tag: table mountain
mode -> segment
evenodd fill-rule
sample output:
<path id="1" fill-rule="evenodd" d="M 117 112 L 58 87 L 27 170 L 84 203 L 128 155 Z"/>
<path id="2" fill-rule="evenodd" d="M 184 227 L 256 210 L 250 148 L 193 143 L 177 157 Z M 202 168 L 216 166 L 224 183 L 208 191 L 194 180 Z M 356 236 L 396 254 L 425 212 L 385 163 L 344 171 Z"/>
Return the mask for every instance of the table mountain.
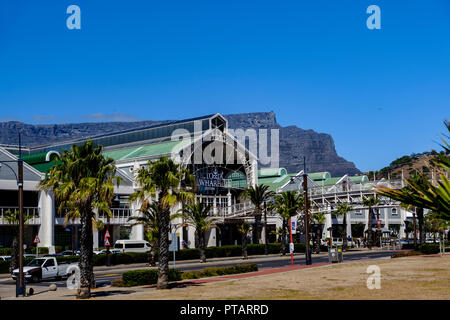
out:
<path id="1" fill-rule="evenodd" d="M 328 134 L 316 132 L 312 130 L 306 130 L 293 126 L 282 127 L 276 121 L 275 112 L 262 112 L 258 113 L 246 113 L 225 115 L 229 122 L 229 127 L 234 129 L 238 128 L 271 129 L 279 129 L 280 143 L 280 167 L 285 167 L 291 174 L 303 170 L 303 156 L 306 155 L 307 172 L 329 171 L 333 176 L 340 176 L 346 174 L 359 174 L 360 172 L 354 164 L 337 155 L 332 137 Z M 109 133 L 163 123 L 168 121 L 150 121 L 126 122 L 108 122 L 38 125 L 31 125 L 16 121 L 0 122 L 0 144 L 17 145 L 17 133 L 20 129 L 23 146 L 33 146 L 46 144 Z"/>

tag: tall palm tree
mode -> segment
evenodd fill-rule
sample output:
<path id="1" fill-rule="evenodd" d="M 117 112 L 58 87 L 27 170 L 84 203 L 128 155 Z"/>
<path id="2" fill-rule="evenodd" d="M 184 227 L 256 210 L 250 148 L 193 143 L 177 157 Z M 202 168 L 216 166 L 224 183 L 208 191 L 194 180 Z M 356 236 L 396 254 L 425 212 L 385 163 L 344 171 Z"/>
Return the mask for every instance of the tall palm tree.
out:
<path id="1" fill-rule="evenodd" d="M 344 230 L 343 235 L 343 250 L 345 250 L 346 249 L 348 245 L 347 236 L 347 213 L 352 210 L 352 207 L 346 202 L 342 203 L 337 206 L 337 214 L 338 216 L 342 215 L 343 217 L 343 224 Z"/>
<path id="2" fill-rule="evenodd" d="M 200 253 L 200 262 L 205 263 L 206 261 L 206 253 L 205 255 L 206 241 L 205 236 L 207 231 L 211 229 L 215 225 L 214 222 L 218 219 L 209 215 L 212 206 L 207 205 L 201 201 L 196 203 L 190 204 L 185 205 L 179 214 L 175 215 L 175 217 L 182 217 L 187 225 L 193 226 L 195 229 L 195 233 L 196 241 L 198 245 Z"/>
<path id="3" fill-rule="evenodd" d="M 103 156 L 101 146 L 96 146 L 88 139 L 82 146 L 72 145 L 70 150 L 65 150 L 62 155 L 57 157 L 57 162 L 49 171 L 45 178 L 40 184 L 40 190 L 52 191 L 59 206 L 59 210 L 68 208 L 67 217 L 76 216 L 80 218 L 81 225 L 80 254 L 80 288 L 77 293 L 77 298 L 90 298 L 90 287 L 95 283 L 93 271 L 93 222 L 95 209 L 111 215 L 110 207 L 114 194 L 114 185 L 119 183 L 120 178 L 115 176 L 116 168 L 112 160 Z"/>
<path id="4" fill-rule="evenodd" d="M 420 229 L 421 219 L 419 215 L 423 213 L 423 207 L 433 211 L 443 220 L 450 221 L 450 181 L 446 175 L 450 172 L 450 159 L 449 155 L 450 151 L 449 142 L 443 138 L 441 146 L 444 148 L 443 154 L 439 154 L 435 156 L 430 160 L 431 164 L 441 170 L 442 174 L 439 175 L 440 179 L 435 186 L 422 174 L 418 173 L 408 179 L 405 179 L 406 186 L 400 189 L 396 189 L 383 186 L 378 186 L 375 191 L 381 195 L 386 196 L 392 199 L 400 201 L 403 203 L 410 204 L 418 208 L 417 212 L 419 221 L 419 227 Z M 445 120 L 444 123 L 450 134 L 450 124 L 448 120 Z M 444 137 L 448 138 L 450 137 L 444 134 Z M 421 243 L 423 237 L 421 232 Z"/>
<path id="5" fill-rule="evenodd" d="M 158 222 L 160 235 L 159 239 L 158 270 L 158 274 L 157 289 L 166 289 L 168 286 L 169 260 L 169 240 L 168 235 L 170 231 L 170 213 L 172 208 L 186 198 L 194 199 L 192 191 L 195 181 L 194 176 L 190 174 L 188 170 L 183 168 L 172 160 L 166 157 L 163 157 L 154 162 L 149 161 L 146 167 L 142 167 L 137 174 L 136 181 L 141 188 L 137 190 L 130 196 L 130 201 L 139 201 L 141 204 L 140 211 L 144 213 L 152 201 L 157 201 L 160 215 Z"/>
<path id="6" fill-rule="evenodd" d="M 151 246 L 149 253 L 149 266 L 156 266 L 155 256 L 158 245 L 159 237 L 159 220 L 162 215 L 160 209 L 157 202 L 153 202 L 143 211 L 143 215 L 130 217 L 127 221 L 134 221 L 136 222 L 132 225 L 143 224 L 146 231 L 145 234 Z"/>
<path id="7" fill-rule="evenodd" d="M 239 224 L 237 228 L 237 230 L 241 233 L 242 237 L 242 251 L 243 259 L 248 259 L 247 246 L 247 238 L 252 230 L 251 226 L 248 222 L 244 222 L 240 224 Z"/>
<path id="8" fill-rule="evenodd" d="M 269 190 L 269 186 L 265 185 L 258 185 L 256 186 L 252 186 L 248 188 L 241 193 L 240 198 L 245 198 L 250 200 L 255 207 L 254 211 L 255 221 L 255 227 L 253 228 L 255 231 L 253 238 L 253 243 L 260 243 L 261 237 L 261 221 L 262 215 L 263 205 L 268 199 L 274 195 L 274 192 Z M 267 243 L 267 236 L 266 241 Z"/>
<path id="9" fill-rule="evenodd" d="M 368 207 L 368 218 L 367 239 L 367 245 L 370 250 L 373 245 L 373 237 L 372 233 L 373 223 L 373 216 L 374 212 L 373 211 L 373 207 L 379 204 L 380 201 L 375 196 L 371 195 L 370 197 L 363 199 L 363 202 L 364 206 Z"/>
<path id="10" fill-rule="evenodd" d="M 280 194 L 275 195 L 274 203 L 270 205 L 271 209 L 278 213 L 282 219 L 282 231 L 281 252 L 282 256 L 286 254 L 286 233 L 287 235 L 289 225 L 288 224 L 291 217 L 296 215 L 298 211 L 302 209 L 303 203 L 303 196 L 300 194 L 298 194 L 294 191 L 287 191 Z"/>
<path id="11" fill-rule="evenodd" d="M 11 249 L 11 251 L 10 274 L 14 269 L 18 268 L 19 248 L 19 211 L 17 210 L 11 211 L 9 210 L 4 213 L 3 219 L 5 219 L 8 224 L 12 225 L 13 233 L 13 239 Z M 31 215 L 24 215 L 23 219 L 25 225 L 28 221 L 34 217 Z"/>
<path id="12" fill-rule="evenodd" d="M 320 248 L 322 236 L 322 231 L 323 225 L 326 220 L 325 213 L 323 212 L 318 212 L 313 215 L 313 219 L 316 221 L 317 225 L 315 232 L 316 232 L 315 242 L 314 247 L 315 245 L 315 251 L 318 255 L 320 252 Z"/>

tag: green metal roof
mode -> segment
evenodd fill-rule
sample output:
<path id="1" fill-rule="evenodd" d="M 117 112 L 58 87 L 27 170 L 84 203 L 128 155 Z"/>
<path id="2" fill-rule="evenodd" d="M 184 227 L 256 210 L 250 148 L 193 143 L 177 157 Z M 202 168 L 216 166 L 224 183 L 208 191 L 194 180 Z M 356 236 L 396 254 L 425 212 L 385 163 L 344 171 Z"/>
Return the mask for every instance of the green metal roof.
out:
<path id="1" fill-rule="evenodd" d="M 287 170 L 284 168 L 263 168 L 259 170 L 258 171 L 258 177 L 269 177 L 282 176 L 287 174 Z"/>
<path id="2" fill-rule="evenodd" d="M 186 139 L 179 141 L 172 141 L 147 145 L 136 147 L 126 148 L 117 150 L 109 151 L 104 152 L 105 157 L 109 157 L 116 161 L 120 160 L 137 158 L 142 157 L 147 157 L 161 155 L 169 154 L 173 153 L 174 149 L 181 148 L 191 143 L 190 139 Z"/>
<path id="3" fill-rule="evenodd" d="M 259 178 L 258 181 L 258 185 L 267 185 L 271 191 L 276 192 L 277 192 L 277 189 L 281 187 L 289 181 L 293 175 L 291 174 L 286 174 L 280 177 L 275 177 Z"/>
<path id="4" fill-rule="evenodd" d="M 357 176 L 350 176 L 351 181 L 355 183 L 364 183 L 369 181 L 368 177 L 365 175 L 361 175 Z"/>
<path id="5" fill-rule="evenodd" d="M 311 179 L 315 181 L 320 180 L 325 180 L 331 178 L 331 176 L 329 172 L 318 172 L 314 173 L 309 173 L 308 175 Z"/>
<path id="6" fill-rule="evenodd" d="M 41 153 L 37 153 L 28 155 L 23 155 L 22 158 L 25 162 L 31 165 L 36 164 L 48 162 L 46 160 L 46 154 L 47 156 L 48 152 L 39 152 Z M 54 159 L 56 157 L 56 153 L 54 153 L 50 155 L 50 160 Z"/>
<path id="7" fill-rule="evenodd" d="M 61 163 L 54 160 L 52 160 L 52 161 L 44 163 L 34 164 L 32 164 L 32 168 L 33 167 L 37 170 L 43 173 L 47 173 L 51 168 L 54 165 L 59 163 Z"/>
<path id="8" fill-rule="evenodd" d="M 314 181 L 320 186 L 332 186 L 336 184 L 342 177 L 332 177 L 334 178 L 329 178 L 325 180 L 319 181 Z"/>

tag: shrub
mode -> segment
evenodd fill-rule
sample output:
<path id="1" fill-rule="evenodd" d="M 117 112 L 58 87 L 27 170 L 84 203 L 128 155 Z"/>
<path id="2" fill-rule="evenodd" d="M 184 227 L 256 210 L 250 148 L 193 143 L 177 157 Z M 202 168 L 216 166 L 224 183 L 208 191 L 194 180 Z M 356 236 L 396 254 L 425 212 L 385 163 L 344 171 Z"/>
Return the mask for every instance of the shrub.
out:
<path id="1" fill-rule="evenodd" d="M 0 255 L 11 255 L 11 248 L 0 248 Z"/>
<path id="2" fill-rule="evenodd" d="M 150 270 L 136 270 L 130 271 L 123 273 L 122 278 L 124 286 L 130 286 L 149 285 L 157 283 L 158 275 L 158 269 L 152 269 Z M 169 281 L 176 281 L 181 280 L 181 272 L 176 269 L 169 269 Z"/>
<path id="3" fill-rule="evenodd" d="M 424 254 L 435 254 L 439 253 L 439 244 L 431 243 L 427 243 L 419 246 L 419 251 L 423 253 Z"/>
<path id="4" fill-rule="evenodd" d="M 191 279 L 195 279 L 214 276 L 218 276 L 232 274 L 246 273 L 249 272 L 258 271 L 258 267 L 257 264 L 246 264 L 244 265 L 239 265 L 224 267 L 211 267 L 198 271 L 189 271 L 181 273 L 181 278 L 184 280 Z"/>
<path id="5" fill-rule="evenodd" d="M 422 255 L 423 253 L 419 251 L 411 251 L 407 252 L 400 252 L 393 255 L 392 258 L 396 258 L 405 257 L 411 256 Z"/>

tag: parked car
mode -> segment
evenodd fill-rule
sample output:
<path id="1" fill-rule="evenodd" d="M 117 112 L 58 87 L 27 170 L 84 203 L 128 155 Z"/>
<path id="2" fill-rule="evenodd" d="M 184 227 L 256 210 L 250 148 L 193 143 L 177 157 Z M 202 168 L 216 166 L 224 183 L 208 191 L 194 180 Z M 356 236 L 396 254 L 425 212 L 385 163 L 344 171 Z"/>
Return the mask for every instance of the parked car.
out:
<path id="1" fill-rule="evenodd" d="M 71 256 L 76 255 L 76 252 L 72 252 L 72 250 L 66 250 L 60 253 L 62 254 L 60 255 L 65 256 Z"/>
<path id="2" fill-rule="evenodd" d="M 342 246 L 343 244 L 343 239 L 341 238 L 333 238 L 332 241 L 332 245 L 334 246 L 338 245 L 336 246 Z"/>
<path id="3" fill-rule="evenodd" d="M 0 261 L 7 261 L 11 259 L 11 256 L 0 256 Z"/>
<path id="4" fill-rule="evenodd" d="M 35 254 L 24 254 L 24 255 L 25 258 L 30 257 L 35 258 L 38 256 Z"/>
<path id="5" fill-rule="evenodd" d="M 149 242 L 142 240 L 117 240 L 114 245 L 114 249 L 119 249 L 122 253 L 129 252 L 147 252 L 151 250 L 151 246 Z"/>
<path id="6" fill-rule="evenodd" d="M 439 241 L 437 238 L 435 242 L 434 238 L 426 238 L 425 243 L 438 243 Z"/>
<path id="7" fill-rule="evenodd" d="M 122 251 L 118 249 L 110 249 L 110 252 L 113 254 L 118 254 L 122 253 Z"/>
<path id="8" fill-rule="evenodd" d="M 26 266 L 23 269 L 24 276 L 26 280 L 34 282 L 38 282 L 44 279 L 65 277 L 69 276 L 68 270 L 70 266 L 77 266 L 77 263 L 73 263 L 71 264 L 63 262 L 58 262 L 55 257 L 44 257 L 34 259 Z M 18 277 L 19 269 L 14 269 L 12 273 L 12 277 L 14 280 Z"/>

